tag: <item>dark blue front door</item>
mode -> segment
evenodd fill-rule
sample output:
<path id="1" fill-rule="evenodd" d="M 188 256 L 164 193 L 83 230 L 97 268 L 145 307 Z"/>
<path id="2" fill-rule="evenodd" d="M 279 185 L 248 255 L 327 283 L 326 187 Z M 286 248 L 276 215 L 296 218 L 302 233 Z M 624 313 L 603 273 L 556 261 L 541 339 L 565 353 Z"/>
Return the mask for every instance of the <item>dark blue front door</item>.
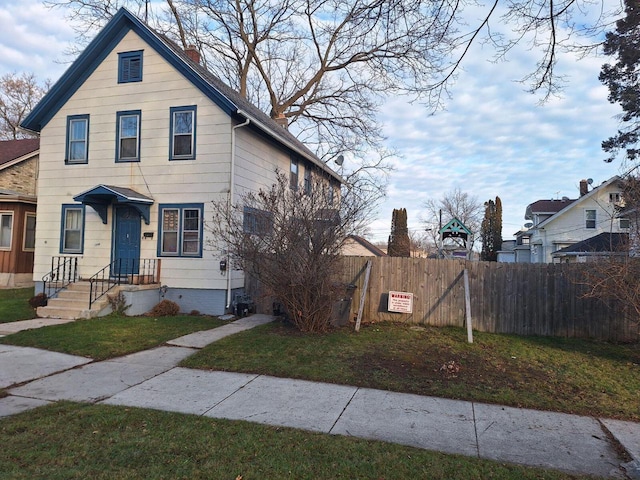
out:
<path id="1" fill-rule="evenodd" d="M 141 218 L 139 213 L 135 209 L 125 206 L 116 206 L 114 214 L 115 218 L 113 240 L 113 254 L 114 266 L 112 272 L 113 276 L 119 275 L 138 274 L 139 270 L 141 226 L 140 222 Z"/>

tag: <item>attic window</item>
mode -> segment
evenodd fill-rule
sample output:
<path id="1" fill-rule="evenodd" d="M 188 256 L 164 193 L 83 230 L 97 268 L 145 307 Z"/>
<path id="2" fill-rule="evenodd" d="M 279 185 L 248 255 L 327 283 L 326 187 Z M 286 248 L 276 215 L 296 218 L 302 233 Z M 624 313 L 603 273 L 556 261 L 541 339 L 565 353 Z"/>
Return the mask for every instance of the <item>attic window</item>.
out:
<path id="1" fill-rule="evenodd" d="M 123 83 L 138 82 L 142 81 L 142 51 L 136 51 L 132 52 L 118 53 L 118 83 Z"/>

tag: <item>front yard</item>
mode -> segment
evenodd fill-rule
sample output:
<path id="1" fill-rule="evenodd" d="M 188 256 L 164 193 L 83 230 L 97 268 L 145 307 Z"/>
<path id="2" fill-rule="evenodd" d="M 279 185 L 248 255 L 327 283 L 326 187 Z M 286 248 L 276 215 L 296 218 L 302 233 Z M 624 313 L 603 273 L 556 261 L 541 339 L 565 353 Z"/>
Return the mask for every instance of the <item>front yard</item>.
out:
<path id="1" fill-rule="evenodd" d="M 35 310 L 29 305 L 28 300 L 33 296 L 34 288 L 21 288 L 19 289 L 0 289 L 0 323 L 5 323 L 36 318 Z"/>
<path id="2" fill-rule="evenodd" d="M 98 361 L 121 356 L 161 345 L 167 341 L 197 331 L 212 329 L 227 323 L 215 317 L 205 316 L 180 315 L 171 317 L 130 317 L 113 314 L 105 317 L 77 321 L 70 323 L 23 331 L 0 339 L 0 343 L 5 343 L 18 346 L 26 346 L 87 357 Z"/>
<path id="3" fill-rule="evenodd" d="M 640 344 L 620 345 L 601 342 L 547 337 L 522 337 L 474 332 L 474 344 L 467 344 L 465 330 L 457 328 L 420 327 L 397 324 L 368 324 L 358 334 L 347 328 L 325 335 L 302 335 L 284 323 L 274 323 L 226 338 L 209 346 L 183 361 L 182 367 L 249 372 L 435 396 L 594 416 L 640 421 Z"/>
<path id="4" fill-rule="evenodd" d="M 623 345 L 557 338 L 507 336 L 474 332 L 474 344 L 466 343 L 466 330 L 455 328 L 437 328 L 392 324 L 365 325 L 359 334 L 345 328 L 325 335 L 304 335 L 280 321 L 219 340 L 183 362 L 182 367 L 249 372 L 437 396 L 640 421 L 640 345 Z M 7 447 L 0 452 L 0 478 L 136 478 L 211 478 L 248 480 L 262 478 L 328 479 L 341 478 L 394 479 L 418 478 L 451 479 L 579 478 L 559 473 L 357 439 L 309 433 L 288 429 L 130 408 L 60 403 L 0 420 L 0 442 Z M 107 359 L 160 345 L 166 341 L 194 331 L 214 328 L 225 323 L 214 317 L 182 315 L 170 318 L 111 316 L 22 332 L 0 339 L 2 343 L 36 347 L 99 359 Z"/>
<path id="5" fill-rule="evenodd" d="M 449 455 L 385 443 L 242 422 L 132 408 L 67 403 L 63 402 L 0 420 L 0 478 L 15 480 L 127 479 L 274 480 L 324 480 L 347 479 L 396 480 L 419 479 L 442 480 L 523 480 L 532 479 L 563 480 L 585 478 L 562 473 L 455 455 Z"/>

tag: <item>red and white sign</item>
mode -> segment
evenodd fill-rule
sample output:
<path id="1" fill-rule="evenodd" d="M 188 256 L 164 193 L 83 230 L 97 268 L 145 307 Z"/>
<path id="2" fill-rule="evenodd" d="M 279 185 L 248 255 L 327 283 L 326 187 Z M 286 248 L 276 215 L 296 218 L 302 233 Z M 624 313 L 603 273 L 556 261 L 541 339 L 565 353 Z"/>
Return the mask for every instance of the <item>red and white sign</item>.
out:
<path id="1" fill-rule="evenodd" d="M 413 301 L 413 293 L 404 292 L 400 292 L 390 291 L 388 298 L 388 312 L 408 313 L 412 313 Z"/>

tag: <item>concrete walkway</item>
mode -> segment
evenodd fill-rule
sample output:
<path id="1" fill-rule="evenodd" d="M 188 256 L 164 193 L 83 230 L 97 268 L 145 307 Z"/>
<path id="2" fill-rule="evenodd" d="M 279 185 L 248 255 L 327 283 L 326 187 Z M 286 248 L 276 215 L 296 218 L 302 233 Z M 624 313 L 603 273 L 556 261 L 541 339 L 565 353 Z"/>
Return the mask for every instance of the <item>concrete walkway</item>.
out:
<path id="1" fill-rule="evenodd" d="M 384 441 L 444 452 L 614 478 L 640 478 L 640 424 L 635 423 L 531 410 L 354 387 L 272 377 L 262 375 L 203 371 L 175 367 L 179 362 L 207 344 L 225 336 L 271 321 L 270 316 L 254 315 L 212 330 L 187 335 L 157 348 L 102 362 L 93 362 L 89 359 L 18 347 L 0 346 L 0 388 L 18 384 L 8 391 L 10 395 L 0 400 L 0 416 L 10 415 L 58 400 L 67 400 L 149 408 L 211 417 L 246 421 Z M 634 461 L 623 467 L 611 437 L 633 457 Z"/>

